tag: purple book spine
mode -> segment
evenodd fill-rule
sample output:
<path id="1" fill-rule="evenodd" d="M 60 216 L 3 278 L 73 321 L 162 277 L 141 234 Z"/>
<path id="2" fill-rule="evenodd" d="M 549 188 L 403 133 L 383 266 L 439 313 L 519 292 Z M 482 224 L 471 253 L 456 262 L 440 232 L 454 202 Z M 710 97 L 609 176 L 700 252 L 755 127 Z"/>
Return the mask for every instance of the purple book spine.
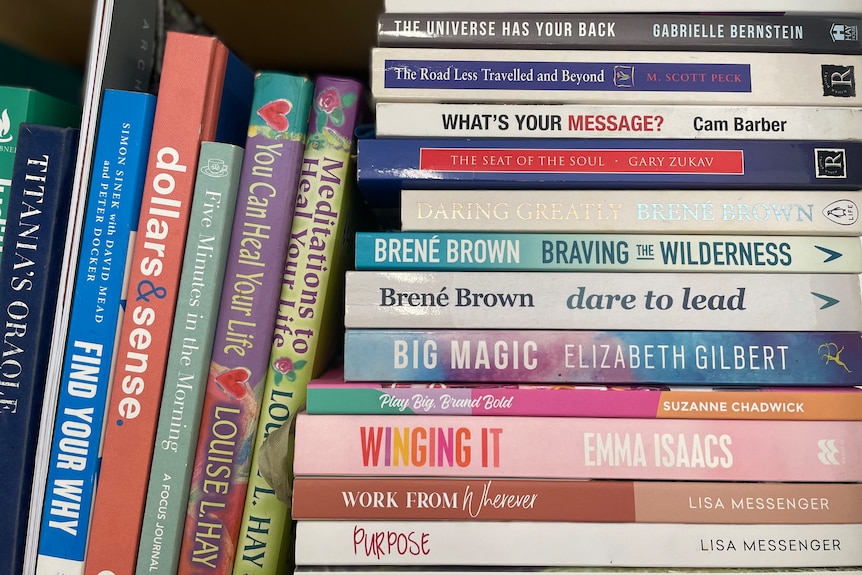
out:
<path id="1" fill-rule="evenodd" d="M 251 453 L 268 366 L 276 314 L 300 174 L 314 82 L 303 76 L 275 73 L 261 73 L 257 77 L 232 233 L 195 458 L 179 573 L 222 573 L 232 565 L 251 461 Z"/>

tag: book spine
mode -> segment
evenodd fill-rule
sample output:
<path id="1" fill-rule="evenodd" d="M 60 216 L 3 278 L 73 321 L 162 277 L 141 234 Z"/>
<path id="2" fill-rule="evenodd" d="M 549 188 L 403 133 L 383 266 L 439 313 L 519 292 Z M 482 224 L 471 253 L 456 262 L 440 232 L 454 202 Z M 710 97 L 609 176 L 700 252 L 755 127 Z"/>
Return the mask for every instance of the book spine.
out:
<path id="1" fill-rule="evenodd" d="M 261 472 L 263 443 L 292 418 L 305 403 L 307 383 L 324 370 L 343 334 L 340 304 L 346 253 L 352 246 L 345 236 L 353 233 L 347 227 L 351 207 L 353 132 L 362 109 L 362 85 L 354 80 L 330 76 L 316 77 L 308 131 L 277 310 L 274 338 L 270 354 L 239 534 L 234 573 L 275 575 L 285 573 L 291 562 L 292 535 L 290 510 Z"/>
<path id="2" fill-rule="evenodd" d="M 26 123 L 65 127 L 79 127 L 82 112 L 78 106 L 42 92 L 28 88 L 8 85 L 0 87 L 0 256 L 3 251 L 3 240 L 7 219 L 7 214 L 10 198 L 12 174 L 19 130 L 21 123 Z"/>
<path id="3" fill-rule="evenodd" d="M 862 296 L 857 274 L 723 273 L 718 283 L 714 273 L 622 272 L 544 272 L 539 282 L 533 272 L 351 271 L 346 274 L 345 326 L 349 328 L 408 328 L 543 329 L 652 330 L 674 330 L 686 325 L 699 330 L 782 331 L 862 331 Z M 570 251 L 556 253 L 568 259 L 572 255 Z M 787 309 L 794 309 L 797 313 L 787 315 Z"/>
<path id="4" fill-rule="evenodd" d="M 862 384 L 855 359 L 862 350 L 862 338 L 858 332 L 673 331 L 654 330 L 634 331 L 628 326 L 618 331 L 596 331 L 566 328 L 555 330 L 490 330 L 347 329 L 345 335 L 344 376 L 347 381 L 372 381 L 636 384 L 767 386 L 857 386 Z"/>
<path id="5" fill-rule="evenodd" d="M 296 476 L 407 476 L 411 475 L 494 478 L 512 477 L 562 479 L 637 479 L 687 481 L 752 481 L 857 482 L 862 475 L 862 422 L 644 419 L 626 418 L 488 417 L 429 416 L 393 415 L 383 418 L 348 415 L 309 415 L 301 411 L 297 416 L 294 470 Z M 542 457 L 536 457 L 536 446 L 542 446 Z M 765 461 L 763 453 L 775 454 Z"/>
<path id="6" fill-rule="evenodd" d="M 375 132 L 378 137 L 527 138 L 559 139 L 564 138 L 697 139 L 731 139 L 806 140 L 815 132 L 827 135 L 833 140 L 859 140 L 862 129 L 862 110 L 853 107 L 795 106 L 758 106 L 630 105 L 541 104 L 537 103 L 519 104 L 383 102 L 376 105 Z"/>
<path id="7" fill-rule="evenodd" d="M 794 54 L 771 52 L 637 51 L 406 48 L 371 48 L 371 92 L 377 101 L 475 102 L 479 101 L 522 102 L 551 99 L 563 103 L 604 103 L 610 98 L 616 103 L 657 104 L 677 103 L 727 105 L 860 106 L 862 95 L 856 91 L 855 70 L 862 65 L 862 55 Z"/>
<path id="8" fill-rule="evenodd" d="M 670 234 L 585 234 L 441 232 L 358 232 L 356 239 L 356 270 L 485 271 L 653 271 L 731 272 L 862 273 L 862 243 L 858 237 L 680 235 Z"/>
<path id="9" fill-rule="evenodd" d="M 513 0 L 504 0 L 489 4 L 480 0 L 384 0 L 384 11 L 390 13 L 453 13 L 457 14 L 482 12 L 501 13 L 563 13 L 572 12 L 572 5 L 566 0 L 543 0 L 535 1 Z M 831 0 L 815 5 L 808 3 L 804 0 L 758 0 L 754 2 L 742 0 L 699 2 L 700 12 L 711 14 L 724 12 L 731 13 L 763 12 L 775 14 L 802 14 L 859 16 L 859 6 L 852 0 Z M 625 0 L 598 1 L 580 2 L 577 6 L 577 13 L 630 13 L 633 7 Z M 692 6 L 684 0 L 651 0 L 639 3 L 637 7 L 640 12 L 672 13 L 690 12 Z"/>
<path id="10" fill-rule="evenodd" d="M 265 72 L 257 75 L 254 82 L 254 94 L 230 242 L 201 415 L 199 435 L 196 447 L 178 573 L 230 573 L 233 565 L 251 463 L 252 448 L 262 400 L 291 224 L 293 217 L 313 87 L 312 82 L 304 76 Z"/>
<path id="11" fill-rule="evenodd" d="M 761 483 L 672 481 L 664 482 L 611 480 L 603 481 L 529 479 L 469 479 L 402 477 L 297 477 L 294 483 L 293 517 L 299 520 L 526 521 L 621 523 L 752 524 L 862 524 L 862 484 L 824 483 Z"/>
<path id="12" fill-rule="evenodd" d="M 0 514 L 4 519 L 0 528 L 0 571 L 11 573 L 22 573 L 26 533 L 31 516 L 41 516 L 41 510 L 30 510 L 31 486 L 45 480 L 34 476 L 34 471 L 52 326 L 60 273 L 64 258 L 64 245 L 78 135 L 77 128 L 61 128 L 23 122 L 20 126 L 11 187 L 9 195 L 6 252 L 0 263 L 0 313 L 5 328 L 2 346 L 2 380 L 0 398 L 0 453 L 4 454 L 0 485 L 4 496 L 0 505 Z"/>
<path id="13" fill-rule="evenodd" d="M 203 142 L 201 146 L 179 288 L 178 297 L 155 440 L 136 568 L 138 574 L 176 574 L 188 500 L 194 453 L 197 441 L 204 390 L 209 370 L 219 299 L 222 289 L 228 244 L 234 217 L 239 178 L 244 150 L 236 145 L 218 142 Z"/>
<path id="14" fill-rule="evenodd" d="M 496 568 L 471 566 L 455 567 L 421 568 L 422 575 L 512 575 L 516 573 L 533 574 L 552 572 L 560 572 L 581 575 L 654 575 L 657 570 L 649 568 L 605 567 L 596 568 L 580 567 L 561 568 L 557 567 L 541 567 L 527 566 L 517 567 L 501 566 Z M 815 567 L 806 569 L 802 568 L 784 569 L 756 568 L 729 569 L 713 568 L 697 569 L 687 568 L 661 570 L 665 574 L 692 575 L 771 575 L 857 575 L 858 569 L 850 567 L 822 568 Z M 309 574 L 325 572 L 332 575 L 368 575 L 372 572 L 378 575 L 397 575 L 404 572 L 403 567 L 394 567 L 372 566 L 364 567 L 347 565 L 338 567 L 299 566 L 294 569 L 295 573 Z"/>
<path id="15" fill-rule="evenodd" d="M 862 220 L 859 215 L 862 204 L 862 191 L 841 191 L 701 190 L 504 190 L 405 190 L 400 191 L 400 228 L 405 231 L 457 231 L 578 233 L 687 233 L 732 235 L 740 234 L 862 236 Z"/>
<path id="16" fill-rule="evenodd" d="M 838 525 L 746 525 L 647 523 L 528 522 L 410 521 L 306 521 L 297 522 L 296 559 L 298 565 L 471 565 L 502 566 L 507 565 L 652 567 L 723 568 L 767 567 L 788 568 L 854 566 L 862 563 L 862 553 L 854 543 L 862 537 L 862 524 Z"/>
<path id="17" fill-rule="evenodd" d="M 95 575 L 106 572 L 133 574 L 137 557 L 159 411 L 189 222 L 196 168 L 202 141 L 213 140 L 222 110 L 220 104 L 223 82 L 235 80 L 226 76 L 227 48 L 214 38 L 170 32 L 166 40 L 164 62 L 155 114 L 139 223 L 131 263 L 126 312 L 123 319 L 106 418 L 103 454 L 85 562 L 85 575 Z"/>
<path id="18" fill-rule="evenodd" d="M 560 13 L 544 14 L 462 13 L 414 14 L 383 13 L 378 17 L 377 44 L 384 47 L 565 49 L 624 50 L 666 50 L 837 53 L 855 54 L 862 53 L 859 32 L 862 18 L 815 16 L 781 16 L 748 14 L 730 15 L 656 14 L 604 14 Z"/>
<path id="19" fill-rule="evenodd" d="M 309 382 L 306 410 L 311 414 L 421 415 L 587 417 L 609 417 L 705 419 L 845 420 L 862 419 L 862 389 L 856 387 L 842 388 L 830 387 L 799 389 L 754 387 L 743 390 L 724 390 L 720 388 L 702 386 L 691 389 L 630 385 L 567 385 L 513 384 L 363 383 L 332 382 L 322 379 Z"/>
<path id="20" fill-rule="evenodd" d="M 432 138 L 361 138 L 358 143 L 359 150 L 357 167 L 360 189 L 372 208 L 397 208 L 400 190 L 404 188 L 451 189 L 525 188 L 566 189 L 677 189 L 684 188 L 802 190 L 849 190 L 862 188 L 862 163 L 852 161 L 862 155 L 862 142 L 758 140 L 540 139 Z"/>
<path id="21" fill-rule="evenodd" d="M 91 181 L 81 239 L 86 256 L 77 270 L 70 320 L 68 341 L 61 378 L 52 443 L 45 502 L 43 507 L 36 570 L 37 574 L 62 573 L 69 575 L 82 572 L 99 464 L 99 454 L 115 344 L 125 305 L 125 281 L 128 276 L 127 262 L 132 242 L 137 229 L 146 164 L 150 143 L 156 97 L 150 94 L 115 90 L 105 90 L 93 162 L 95 173 Z"/>

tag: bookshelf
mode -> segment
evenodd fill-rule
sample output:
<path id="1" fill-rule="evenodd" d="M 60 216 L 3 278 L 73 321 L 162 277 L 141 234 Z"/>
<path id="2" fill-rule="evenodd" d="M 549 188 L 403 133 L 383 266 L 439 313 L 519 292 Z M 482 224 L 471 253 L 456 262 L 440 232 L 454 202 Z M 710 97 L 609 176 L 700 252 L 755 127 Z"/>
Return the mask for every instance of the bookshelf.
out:
<path id="1" fill-rule="evenodd" d="M 241 3 L 200 0 L 184 0 L 184 5 L 195 14 L 253 68 L 338 73 L 362 76 L 367 74 L 369 50 L 375 40 L 377 14 L 382 11 L 383 0 L 317 0 L 310 2 L 263 0 L 247 0 Z M 93 4 L 93 0 L 34 0 L 22 3 L 11 0 L 0 0 L 0 14 L 15 14 L 14 18 L 0 18 L 0 41 L 54 61 L 79 67 L 84 65 Z"/>

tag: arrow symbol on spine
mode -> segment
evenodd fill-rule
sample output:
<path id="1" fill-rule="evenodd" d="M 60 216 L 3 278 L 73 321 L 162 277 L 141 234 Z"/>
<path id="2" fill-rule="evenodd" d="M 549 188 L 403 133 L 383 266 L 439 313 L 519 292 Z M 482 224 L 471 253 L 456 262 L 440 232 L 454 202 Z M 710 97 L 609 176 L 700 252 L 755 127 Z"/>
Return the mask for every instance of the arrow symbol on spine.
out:
<path id="1" fill-rule="evenodd" d="M 815 292 L 809 292 L 813 295 L 824 300 L 825 303 L 822 305 L 820 309 L 825 309 L 839 303 L 839 300 L 826 295 Z"/>
<path id="2" fill-rule="evenodd" d="M 828 257 L 824 261 L 825 264 L 836 259 L 844 255 L 834 250 L 825 247 L 819 246 L 814 246 L 818 249 L 824 252 Z"/>

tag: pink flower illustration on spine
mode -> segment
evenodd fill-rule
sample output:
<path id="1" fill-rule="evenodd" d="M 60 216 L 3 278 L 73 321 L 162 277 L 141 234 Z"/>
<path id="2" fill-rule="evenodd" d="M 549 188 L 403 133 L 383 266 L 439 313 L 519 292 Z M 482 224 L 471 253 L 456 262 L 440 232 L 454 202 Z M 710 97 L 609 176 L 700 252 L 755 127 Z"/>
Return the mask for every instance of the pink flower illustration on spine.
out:
<path id="1" fill-rule="evenodd" d="M 282 357 L 272 362 L 275 371 L 274 380 L 276 385 L 280 384 L 283 378 L 287 378 L 287 380 L 292 382 L 296 380 L 296 373 L 301 370 L 306 366 L 307 362 L 306 360 L 300 360 L 294 363 L 292 359 L 288 357 Z"/>

